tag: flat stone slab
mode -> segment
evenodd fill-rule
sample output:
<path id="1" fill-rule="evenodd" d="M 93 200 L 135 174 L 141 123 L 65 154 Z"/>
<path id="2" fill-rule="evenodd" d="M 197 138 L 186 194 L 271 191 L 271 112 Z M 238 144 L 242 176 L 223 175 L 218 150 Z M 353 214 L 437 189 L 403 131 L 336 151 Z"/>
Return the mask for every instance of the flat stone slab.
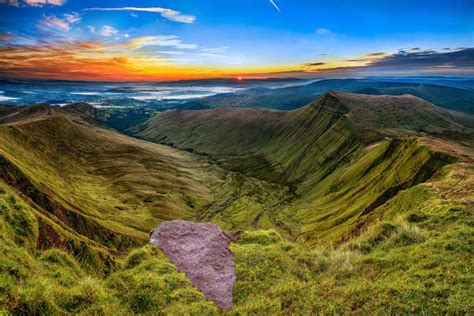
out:
<path id="1" fill-rule="evenodd" d="M 226 310 L 232 309 L 232 292 L 235 281 L 234 260 L 233 255 L 228 247 L 230 240 L 232 236 L 222 232 L 218 225 L 207 223 L 200 223 L 178 220 L 174 220 L 161 223 L 151 236 L 150 243 L 163 250 L 166 255 L 176 266 L 179 271 L 185 273 L 194 285 L 204 294 L 206 298 L 215 302 L 219 308 Z"/>

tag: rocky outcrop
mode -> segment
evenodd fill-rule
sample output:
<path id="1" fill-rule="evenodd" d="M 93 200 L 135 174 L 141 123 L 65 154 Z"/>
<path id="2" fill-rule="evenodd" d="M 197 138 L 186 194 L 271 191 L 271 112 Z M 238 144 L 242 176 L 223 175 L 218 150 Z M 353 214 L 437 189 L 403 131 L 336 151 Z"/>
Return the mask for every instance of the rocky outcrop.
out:
<path id="1" fill-rule="evenodd" d="M 215 302 L 219 308 L 227 310 L 232 309 L 232 291 L 235 280 L 234 262 L 233 255 L 228 247 L 229 243 L 234 236 L 227 233 L 223 233 L 217 225 L 209 223 L 200 223 L 178 220 L 162 222 L 151 236 L 150 242 L 159 248 L 163 250 L 167 257 L 175 264 L 179 271 L 184 272 L 195 286 L 204 294 L 206 298 Z"/>

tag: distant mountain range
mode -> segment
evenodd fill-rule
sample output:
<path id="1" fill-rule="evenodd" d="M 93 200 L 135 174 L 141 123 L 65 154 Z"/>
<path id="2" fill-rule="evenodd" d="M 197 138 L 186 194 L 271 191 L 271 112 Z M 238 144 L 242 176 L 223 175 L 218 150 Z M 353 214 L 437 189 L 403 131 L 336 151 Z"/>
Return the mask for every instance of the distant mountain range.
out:
<path id="1" fill-rule="evenodd" d="M 234 93 L 217 95 L 202 99 L 189 101 L 187 106 L 200 106 L 204 108 L 223 107 L 256 107 L 271 108 L 287 110 L 295 109 L 303 106 L 319 96 L 329 91 L 333 90 L 366 94 L 379 94 L 396 95 L 411 94 L 426 100 L 436 105 L 449 109 L 474 114 L 474 81 L 443 81 L 448 82 L 452 85 L 450 86 L 427 83 L 394 82 L 366 79 L 331 79 L 317 81 L 309 84 L 290 87 L 273 89 L 257 88 Z"/>

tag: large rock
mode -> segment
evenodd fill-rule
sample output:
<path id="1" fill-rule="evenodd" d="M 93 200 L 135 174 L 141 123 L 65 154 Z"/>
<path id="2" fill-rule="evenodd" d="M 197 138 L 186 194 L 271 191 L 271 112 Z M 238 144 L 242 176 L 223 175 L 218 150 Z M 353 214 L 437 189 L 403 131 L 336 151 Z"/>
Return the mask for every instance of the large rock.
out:
<path id="1" fill-rule="evenodd" d="M 178 220 L 162 222 L 151 236 L 150 242 L 163 250 L 167 257 L 175 264 L 179 271 L 184 272 L 195 286 L 200 289 L 207 299 L 214 301 L 218 307 L 227 310 L 231 309 L 232 305 L 232 292 L 235 281 L 234 261 L 233 256 L 228 247 L 229 242 L 232 237 L 231 235 L 223 233 L 217 225 L 208 223 L 200 223 Z"/>

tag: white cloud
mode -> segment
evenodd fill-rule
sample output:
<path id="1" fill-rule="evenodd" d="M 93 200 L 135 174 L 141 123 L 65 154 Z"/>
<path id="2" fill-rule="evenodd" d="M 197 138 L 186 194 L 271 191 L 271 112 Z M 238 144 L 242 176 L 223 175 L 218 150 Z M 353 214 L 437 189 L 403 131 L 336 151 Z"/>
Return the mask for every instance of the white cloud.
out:
<path id="1" fill-rule="evenodd" d="M 65 31 L 69 31 L 73 25 L 78 23 L 81 21 L 81 17 L 78 13 L 74 13 L 68 14 L 63 14 L 63 18 L 59 18 L 54 15 L 46 16 L 37 24 L 37 27 L 44 30 L 53 29 L 60 29 Z"/>
<path id="2" fill-rule="evenodd" d="M 139 17 L 138 16 L 138 14 L 131 12 L 133 13 L 130 13 L 131 16 L 135 18 Z"/>
<path id="3" fill-rule="evenodd" d="M 125 38 L 129 38 L 131 36 L 127 33 L 125 33 L 124 36 Z"/>
<path id="4" fill-rule="evenodd" d="M 135 49 L 152 46 L 168 47 L 172 47 L 180 49 L 193 49 L 198 48 L 196 44 L 183 43 L 179 37 L 175 35 L 163 35 L 159 36 L 146 36 L 134 38 L 128 41 L 127 45 Z"/>
<path id="5" fill-rule="evenodd" d="M 99 34 L 105 37 L 109 37 L 118 34 L 118 30 L 113 27 L 108 25 L 104 25 L 99 32 Z"/>
<path id="6" fill-rule="evenodd" d="M 228 46 L 222 46 L 224 47 L 207 48 L 203 48 L 202 51 L 209 53 L 223 53 L 230 49 L 232 47 Z"/>
<path id="7" fill-rule="evenodd" d="M 87 8 L 82 11 L 137 11 L 144 12 L 159 13 L 163 17 L 171 21 L 183 23 L 194 23 L 197 17 L 190 15 L 185 15 L 178 11 L 166 8 L 156 7 L 119 7 L 115 8 Z"/>
<path id="8" fill-rule="evenodd" d="M 319 27 L 321 28 L 317 28 L 315 32 L 318 35 L 328 35 L 332 34 L 332 31 L 330 29 Z"/>
<path id="9" fill-rule="evenodd" d="M 81 17 L 78 13 L 74 12 L 70 14 L 64 14 L 64 20 L 68 22 L 70 24 L 75 24 L 80 22 L 81 21 Z"/>
<path id="10" fill-rule="evenodd" d="M 275 1 L 276 0 L 270 0 L 270 3 L 275 7 L 277 11 L 281 12 L 280 8 L 278 6 Z"/>
<path id="11" fill-rule="evenodd" d="M 159 51 L 159 54 L 172 55 L 184 55 L 185 53 L 181 51 Z"/>
<path id="12" fill-rule="evenodd" d="M 0 4 L 4 3 L 15 6 L 29 6 L 40 7 L 44 5 L 53 5 L 60 6 L 65 4 L 67 0 L 0 0 Z"/>
<path id="13" fill-rule="evenodd" d="M 113 36 L 118 34 L 119 32 L 118 30 L 111 26 L 107 25 L 102 26 L 102 28 L 98 30 L 93 26 L 88 25 L 87 27 L 90 33 L 107 37 Z M 125 37 L 129 36 L 127 35 L 129 34 L 125 34 Z"/>
<path id="14" fill-rule="evenodd" d="M 88 29 L 90 33 L 96 34 L 96 30 L 95 27 L 88 25 L 87 28 Z"/>

